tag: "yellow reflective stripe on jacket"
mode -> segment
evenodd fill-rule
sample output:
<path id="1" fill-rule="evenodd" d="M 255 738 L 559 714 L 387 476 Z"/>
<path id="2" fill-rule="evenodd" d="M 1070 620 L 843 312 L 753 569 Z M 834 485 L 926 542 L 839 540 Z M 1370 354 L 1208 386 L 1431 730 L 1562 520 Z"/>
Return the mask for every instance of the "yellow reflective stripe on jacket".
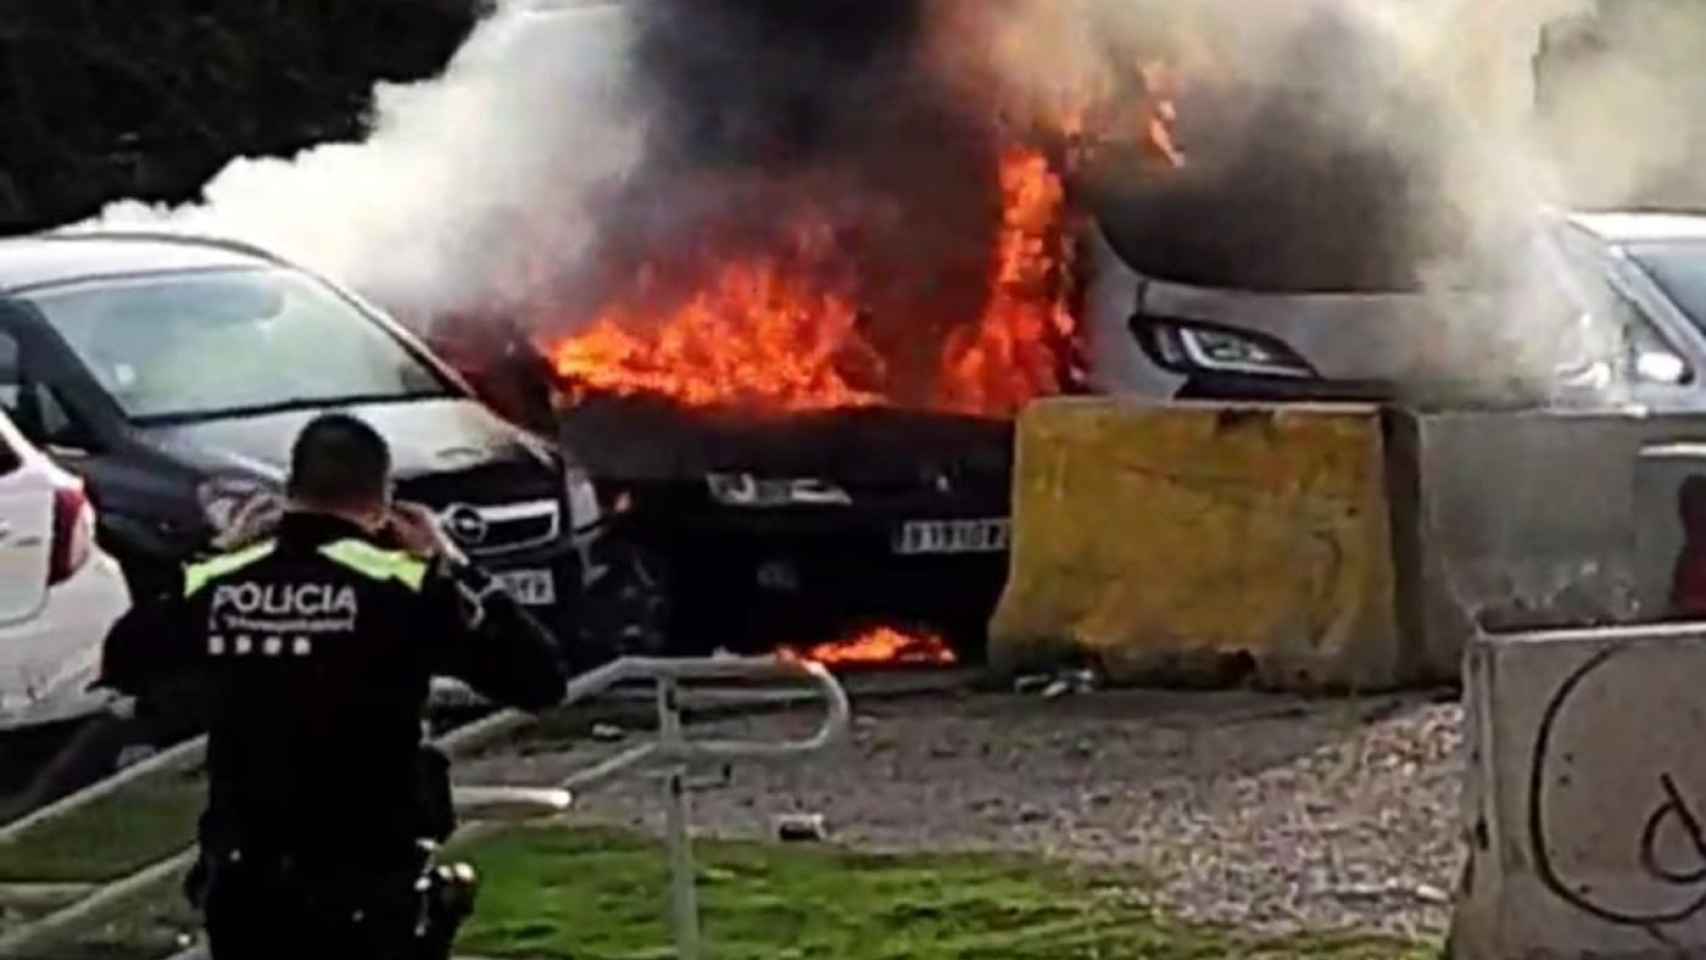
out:
<path id="1" fill-rule="evenodd" d="M 211 579 L 235 572 L 265 558 L 274 552 L 275 542 L 267 541 L 239 551 L 218 556 L 202 562 L 185 566 L 184 574 L 184 597 L 189 597 L 201 590 Z"/>
<path id="2" fill-rule="evenodd" d="M 362 541 L 352 539 L 339 541 L 320 547 L 320 553 L 325 557 L 376 580 L 398 580 L 415 592 L 420 590 L 428 569 L 426 563 L 404 552 L 385 550 Z"/>

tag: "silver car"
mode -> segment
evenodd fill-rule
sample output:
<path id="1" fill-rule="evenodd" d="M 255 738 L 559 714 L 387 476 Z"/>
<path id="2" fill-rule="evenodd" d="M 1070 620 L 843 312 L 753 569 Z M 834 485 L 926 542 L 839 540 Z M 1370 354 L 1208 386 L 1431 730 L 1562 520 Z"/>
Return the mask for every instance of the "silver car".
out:
<path id="1" fill-rule="evenodd" d="M 1645 213 L 1552 214 L 1514 240 L 1501 277 L 1450 277 L 1405 289 L 1317 290 L 1254 290 L 1181 283 L 1145 274 L 1118 250 L 1105 223 L 1089 232 L 1092 281 L 1087 297 L 1092 386 L 1101 392 L 1184 399 L 1414 400 L 1420 402 L 1528 405 L 1637 406 L 1656 411 L 1706 409 L 1706 216 Z"/>

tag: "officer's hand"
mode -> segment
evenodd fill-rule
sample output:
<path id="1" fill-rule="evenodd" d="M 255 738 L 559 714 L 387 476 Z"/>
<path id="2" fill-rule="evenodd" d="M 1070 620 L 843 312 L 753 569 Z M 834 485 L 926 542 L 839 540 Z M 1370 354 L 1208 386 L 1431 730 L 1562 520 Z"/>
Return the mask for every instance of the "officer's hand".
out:
<path id="1" fill-rule="evenodd" d="M 462 556 L 459 550 L 449 539 L 440 525 L 436 516 L 427 508 L 419 504 L 407 502 L 398 502 L 392 505 L 390 529 L 404 551 L 426 560 L 444 557 L 455 560 L 461 560 Z"/>

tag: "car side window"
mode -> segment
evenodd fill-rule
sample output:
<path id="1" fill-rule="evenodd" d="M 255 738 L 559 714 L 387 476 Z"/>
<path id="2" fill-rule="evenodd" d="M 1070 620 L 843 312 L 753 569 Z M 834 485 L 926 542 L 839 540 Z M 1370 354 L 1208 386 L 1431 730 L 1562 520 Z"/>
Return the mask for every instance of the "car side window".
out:
<path id="1" fill-rule="evenodd" d="M 15 402 L 18 359 L 19 348 L 15 338 L 0 329 L 0 404 L 9 418 Z M 22 457 L 7 441 L 5 437 L 0 436 L 0 476 L 8 475 L 20 468 L 22 464 Z"/>
<path id="2" fill-rule="evenodd" d="M 4 436 L 0 436 L 0 477 L 4 477 L 18 470 L 22 465 L 22 459 L 18 451 L 14 450 Z"/>
<path id="3" fill-rule="evenodd" d="M 1648 314 L 1616 283 L 1608 279 L 1606 285 L 1609 299 L 1622 335 L 1622 361 L 1625 366 L 1624 375 L 1645 383 L 1672 386 L 1679 386 L 1692 383 L 1696 374 L 1682 352 Z"/>
<path id="4" fill-rule="evenodd" d="M 19 396 L 22 388 L 21 347 L 15 336 L 0 328 L 0 409 L 4 409 L 7 415 L 15 420 L 18 412 Z"/>
<path id="5" fill-rule="evenodd" d="M 1593 278 L 1590 307 L 1613 324 L 1620 337 L 1622 375 L 1642 382 L 1678 385 L 1692 382 L 1695 373 L 1669 338 L 1615 280 L 1615 271 L 1604 251 L 1572 231 L 1565 236 L 1565 253 L 1583 276 Z"/>
<path id="6" fill-rule="evenodd" d="M 32 375 L 26 349 L 14 333 L 0 327 L 0 407 L 25 437 L 38 444 L 82 449 L 90 444 L 88 432 L 74 414 L 64 403 L 55 389 Z"/>

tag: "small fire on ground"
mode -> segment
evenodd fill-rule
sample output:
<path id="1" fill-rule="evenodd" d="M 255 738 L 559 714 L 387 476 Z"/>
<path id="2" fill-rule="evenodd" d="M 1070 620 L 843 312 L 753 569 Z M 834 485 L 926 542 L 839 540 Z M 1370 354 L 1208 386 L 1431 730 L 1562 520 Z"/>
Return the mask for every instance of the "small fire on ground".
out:
<path id="1" fill-rule="evenodd" d="M 778 649 L 778 655 L 785 659 L 810 661 L 832 667 L 913 666 L 948 666 L 959 662 L 955 652 L 941 636 L 927 633 L 911 633 L 890 627 L 879 627 L 846 639 L 819 644 L 803 651 L 790 647 Z"/>

